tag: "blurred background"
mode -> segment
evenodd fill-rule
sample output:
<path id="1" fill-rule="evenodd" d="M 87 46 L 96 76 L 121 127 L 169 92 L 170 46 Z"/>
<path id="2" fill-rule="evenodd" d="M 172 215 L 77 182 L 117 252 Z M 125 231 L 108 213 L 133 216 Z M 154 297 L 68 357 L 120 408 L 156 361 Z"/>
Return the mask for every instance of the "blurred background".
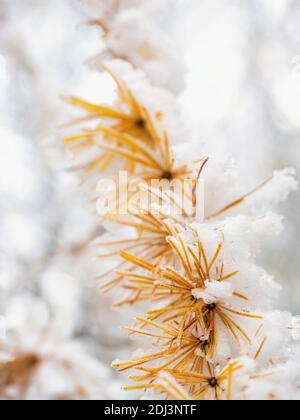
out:
<path id="1" fill-rule="evenodd" d="M 87 23 L 95 17 L 96 7 L 92 1 L 74 0 L 0 0 L 0 239 L 0 315 L 5 315 L 7 302 L 24 293 L 46 300 L 52 309 L 59 313 L 64 324 L 71 324 L 72 335 L 85 343 L 98 361 L 107 365 L 114 359 L 128 356 L 130 343 L 120 329 L 122 315 L 110 310 L 110 300 L 99 292 L 90 263 L 92 254 L 87 242 L 97 234 L 96 222 L 85 196 L 78 187 L 78 178 L 68 167 L 68 158 L 57 145 L 62 136 L 60 126 L 70 119 L 69 110 L 59 98 L 64 94 L 76 94 L 92 100 L 105 101 L 113 96 L 113 86 L 97 72 L 88 68 L 89 61 L 101 51 L 101 41 L 99 31 Z M 184 52 L 182 59 L 188 62 L 187 88 L 180 99 L 191 127 L 199 138 L 199 146 L 203 141 L 213 150 L 233 154 L 246 187 L 254 186 L 276 169 L 293 166 L 300 174 L 300 2 L 294 0 L 174 0 L 171 7 L 163 9 L 162 22 Z M 299 247 L 300 223 L 299 216 L 300 194 L 293 194 L 280 210 L 286 218 L 286 231 L 277 243 L 272 243 L 262 257 L 263 263 L 284 287 L 277 307 L 300 314 L 300 283 L 298 277 L 300 269 Z"/>

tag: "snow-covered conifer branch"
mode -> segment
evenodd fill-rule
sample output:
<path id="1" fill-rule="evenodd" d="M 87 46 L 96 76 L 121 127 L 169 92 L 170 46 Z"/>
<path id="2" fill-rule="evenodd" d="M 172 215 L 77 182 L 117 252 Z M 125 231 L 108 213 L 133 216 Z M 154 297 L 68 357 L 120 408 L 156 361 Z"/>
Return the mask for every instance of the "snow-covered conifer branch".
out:
<path id="1" fill-rule="evenodd" d="M 112 104 L 92 104 L 80 98 L 68 97 L 67 102 L 84 112 L 76 120 L 82 127 L 64 140 L 72 149 L 88 155 L 81 167 L 87 178 L 104 172 L 116 181 L 120 168 L 125 169 L 131 179 L 138 178 L 136 192 L 114 206 L 105 214 L 102 223 L 107 232 L 96 241 L 98 256 L 103 262 L 103 272 L 98 274 L 106 290 L 115 290 L 118 297 L 116 306 L 136 305 L 137 314 L 134 324 L 126 328 L 146 344 L 139 354 L 126 361 L 116 361 L 113 366 L 121 372 L 130 371 L 134 384 L 127 386 L 126 390 L 145 390 L 174 399 L 279 399 L 299 397 L 299 365 L 296 361 L 297 345 L 294 340 L 298 322 L 288 313 L 273 310 L 274 301 L 280 292 L 278 284 L 256 261 L 265 237 L 271 235 L 278 236 L 282 229 L 282 218 L 274 213 L 277 204 L 298 187 L 291 169 L 272 174 L 249 191 L 245 190 L 235 173 L 235 167 L 225 159 L 202 155 L 196 138 L 192 138 L 183 118 L 176 94 L 182 90 L 185 70 L 179 55 L 174 53 L 163 30 L 155 21 L 154 2 L 140 0 L 138 12 L 135 1 L 97 1 L 99 15 L 94 19 L 102 28 L 105 49 L 100 58 L 102 67 L 113 79 L 117 88 L 117 101 Z M 194 192 L 202 181 L 205 185 L 204 221 L 197 210 L 203 203 Z M 185 193 L 194 212 L 189 212 L 179 199 L 186 180 L 190 186 Z M 176 188 L 153 188 L 153 180 L 172 182 L 177 181 Z M 158 204 L 145 207 L 142 200 L 146 191 L 152 204 L 156 196 L 160 197 Z M 120 211 L 125 205 L 128 210 L 125 214 Z"/>

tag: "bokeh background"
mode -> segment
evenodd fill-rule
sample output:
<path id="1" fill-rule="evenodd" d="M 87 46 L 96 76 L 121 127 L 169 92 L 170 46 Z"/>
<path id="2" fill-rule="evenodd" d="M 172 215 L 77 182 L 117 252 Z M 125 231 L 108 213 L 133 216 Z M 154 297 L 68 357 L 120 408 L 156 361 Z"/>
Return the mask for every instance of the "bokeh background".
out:
<path id="1" fill-rule="evenodd" d="M 0 287 L 0 310 L 4 314 L 6 302 L 22 293 L 28 293 L 45 300 L 73 325 L 74 336 L 85 342 L 99 361 L 108 364 L 114 358 L 128 355 L 130 346 L 135 347 L 120 330 L 122 316 L 111 310 L 109 299 L 98 292 L 90 262 L 93 257 L 87 242 L 97 234 L 98 226 L 84 194 L 78 186 L 79 179 L 69 168 L 68 156 L 58 146 L 62 137 L 61 126 L 70 119 L 69 110 L 59 97 L 64 94 L 75 94 L 97 101 L 114 97 L 113 86 L 96 71 L 89 68 L 90 60 L 101 51 L 100 31 L 87 23 L 95 17 L 97 7 L 92 0 L 0 0 Z M 294 0 L 172 0 L 172 5 L 166 1 L 162 10 L 161 23 L 183 50 L 182 57 L 188 64 L 187 88 L 181 98 L 187 120 L 199 139 L 199 147 L 204 140 L 212 150 L 217 148 L 235 159 L 246 189 L 267 178 L 274 169 L 293 167 L 300 173 L 300 1 Z M 284 235 L 262 254 L 262 262 L 284 287 L 277 307 L 300 313 L 299 248 L 300 223 L 299 218 L 300 194 L 294 193 L 280 210 L 286 218 Z"/>

